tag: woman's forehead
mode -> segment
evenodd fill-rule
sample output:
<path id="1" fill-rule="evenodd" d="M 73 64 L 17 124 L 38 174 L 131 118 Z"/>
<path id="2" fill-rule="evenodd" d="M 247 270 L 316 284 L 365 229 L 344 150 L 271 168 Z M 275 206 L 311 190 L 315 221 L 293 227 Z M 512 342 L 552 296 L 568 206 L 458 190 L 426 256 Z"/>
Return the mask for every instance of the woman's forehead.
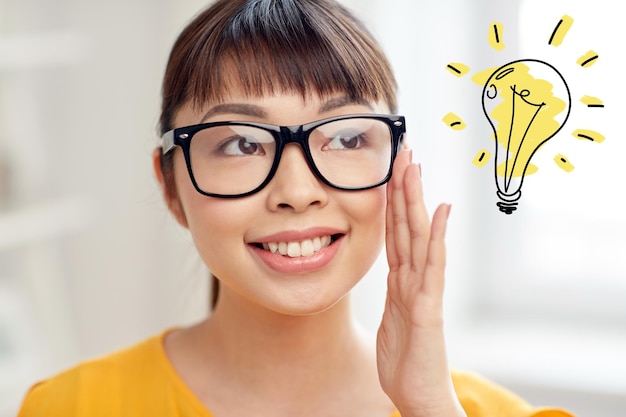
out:
<path id="1" fill-rule="evenodd" d="M 230 115 L 243 116 L 255 120 L 262 120 L 273 119 L 277 115 L 290 112 L 295 109 L 304 110 L 312 116 L 326 116 L 335 112 L 344 113 L 389 113 L 389 106 L 381 102 L 376 102 L 362 98 L 355 98 L 348 96 L 344 91 L 333 94 L 320 95 L 315 93 L 304 95 L 299 92 L 281 90 L 259 95 L 246 94 L 236 90 L 229 90 L 220 100 L 189 101 L 180 109 L 175 120 L 175 125 L 196 124 L 211 120 L 222 115 Z"/>

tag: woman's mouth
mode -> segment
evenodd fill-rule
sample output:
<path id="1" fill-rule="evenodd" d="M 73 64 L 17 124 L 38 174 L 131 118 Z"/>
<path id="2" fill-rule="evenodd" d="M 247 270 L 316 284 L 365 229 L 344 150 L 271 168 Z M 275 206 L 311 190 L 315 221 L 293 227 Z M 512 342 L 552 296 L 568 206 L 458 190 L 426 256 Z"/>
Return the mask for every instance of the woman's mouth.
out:
<path id="1" fill-rule="evenodd" d="M 287 232 L 284 237 L 278 235 L 263 242 L 252 243 L 249 246 L 261 261 L 270 268 L 284 274 L 298 274 L 316 271 L 323 269 L 332 261 L 342 245 L 343 239 L 346 235 L 342 233 L 328 234 L 321 233 L 314 237 L 289 237 Z"/>
<path id="2" fill-rule="evenodd" d="M 256 246 L 274 254 L 277 254 L 293 258 L 302 257 L 308 257 L 313 255 L 328 246 L 340 236 L 338 235 L 327 235 L 325 236 L 317 237 L 310 239 L 305 239 L 300 241 L 280 242 L 270 242 L 259 244 Z"/>

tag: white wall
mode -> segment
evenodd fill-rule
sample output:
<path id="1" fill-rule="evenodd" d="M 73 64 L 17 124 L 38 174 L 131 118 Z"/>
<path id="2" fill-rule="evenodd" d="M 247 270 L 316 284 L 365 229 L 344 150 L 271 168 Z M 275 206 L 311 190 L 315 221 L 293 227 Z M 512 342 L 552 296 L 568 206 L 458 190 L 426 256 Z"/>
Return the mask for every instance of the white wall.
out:
<path id="1" fill-rule="evenodd" d="M 19 0 L 3 2 L 0 24 L 0 144 L 3 160 L 10 162 L 0 216 L 0 288 L 7 299 L 0 327 L 11 339 L 7 349 L 11 356 L 0 359 L 0 415 L 6 411 L 2 407 L 14 407 L 28 386 L 37 379 L 71 365 L 79 360 L 119 348 L 175 324 L 187 322 L 203 314 L 206 289 L 202 268 L 192 253 L 188 237 L 174 225 L 163 205 L 152 174 L 150 155 L 156 140 L 160 83 L 169 47 L 186 19 L 198 10 L 199 4 L 146 0 L 100 2 Z"/>

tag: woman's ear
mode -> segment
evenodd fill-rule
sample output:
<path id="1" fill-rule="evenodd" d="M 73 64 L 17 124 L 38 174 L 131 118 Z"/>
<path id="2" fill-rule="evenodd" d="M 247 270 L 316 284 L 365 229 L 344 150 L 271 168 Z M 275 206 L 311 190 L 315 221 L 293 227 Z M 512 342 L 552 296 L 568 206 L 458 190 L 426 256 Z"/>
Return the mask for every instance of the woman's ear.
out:
<path id="1" fill-rule="evenodd" d="M 188 228 L 188 223 L 176 189 L 172 171 L 169 175 L 163 173 L 161 162 L 161 148 L 156 148 L 153 152 L 152 158 L 154 172 L 161 188 L 162 194 L 168 208 L 178 223 L 183 227 Z"/>

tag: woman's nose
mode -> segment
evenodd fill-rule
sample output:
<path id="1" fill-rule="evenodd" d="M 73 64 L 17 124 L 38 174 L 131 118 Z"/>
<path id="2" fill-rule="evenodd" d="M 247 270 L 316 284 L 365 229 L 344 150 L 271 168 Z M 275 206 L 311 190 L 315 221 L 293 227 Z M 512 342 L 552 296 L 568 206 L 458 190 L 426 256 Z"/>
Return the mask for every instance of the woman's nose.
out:
<path id="1" fill-rule="evenodd" d="M 300 146 L 296 144 L 289 144 L 284 147 L 279 165 L 275 174 L 268 186 L 269 190 L 268 203 L 270 211 L 275 211 L 286 208 L 297 212 L 301 212 L 312 206 L 316 206 L 321 207 L 326 205 L 328 201 L 327 187 L 317 178 L 308 165 L 304 152 Z"/>

